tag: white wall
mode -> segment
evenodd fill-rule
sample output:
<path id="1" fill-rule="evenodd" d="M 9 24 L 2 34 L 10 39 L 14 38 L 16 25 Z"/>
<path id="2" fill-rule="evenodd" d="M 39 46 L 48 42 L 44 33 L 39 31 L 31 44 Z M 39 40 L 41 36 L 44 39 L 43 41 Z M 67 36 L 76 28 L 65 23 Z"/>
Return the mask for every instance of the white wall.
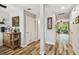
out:
<path id="1" fill-rule="evenodd" d="M 4 17 L 5 19 L 6 17 L 5 23 L 7 24 L 3 25 L 0 24 L 0 26 L 8 26 L 12 27 L 12 17 L 19 16 L 20 20 L 19 23 L 20 21 L 19 25 L 20 24 L 19 28 L 21 33 L 21 46 L 25 45 L 24 44 L 24 12 L 23 8 L 20 8 L 15 6 L 14 8 L 16 9 L 10 9 L 9 7 L 10 11 L 11 12 L 7 11 L 5 13 L 4 9 L 2 12 L 0 9 L 1 13 L 0 11 L 0 16 Z M 2 33 L 0 33 L 1 35 L 0 36 L 0 40 L 2 41 L 3 40 Z M 1 42 L 0 41 L 1 46 L 3 42 Z M 11 7 L 13 7 L 12 4 Z"/>
<path id="2" fill-rule="evenodd" d="M 72 23 L 75 22 L 75 17 L 79 16 L 79 5 L 75 5 L 74 9 L 71 11 L 70 18 L 70 39 L 73 47 L 76 53 L 79 54 L 79 24 L 78 24 L 73 23 L 75 24 Z"/>
<path id="3" fill-rule="evenodd" d="M 5 28 L 8 23 L 8 18 L 9 20 L 8 16 L 10 16 L 6 13 L 2 11 L 0 11 L 0 19 L 3 18 L 5 19 L 5 24 L 0 24 L 0 46 L 4 45 L 3 44 L 3 33 L 1 31 L 1 27 L 3 27 L 4 26 Z"/>
<path id="4" fill-rule="evenodd" d="M 56 20 L 55 15 L 51 8 L 47 7 L 45 7 L 45 39 L 46 43 L 50 44 L 54 44 L 56 41 L 56 27 L 55 29 Z M 52 30 L 48 29 L 47 28 L 47 19 L 48 17 L 52 17 L 52 24 L 53 22 L 52 26 Z"/>
<path id="5" fill-rule="evenodd" d="M 5 13 L 5 10 L 1 11 L 0 9 L 1 13 L 0 11 L 0 16 L 7 18 L 6 19 L 5 23 L 6 21 L 6 26 L 8 26 L 12 27 L 12 17 L 19 16 L 20 18 L 20 23 L 18 24 L 20 24 L 19 28 L 21 33 L 21 46 L 24 47 L 25 46 L 25 42 L 26 38 L 24 37 L 26 37 L 25 28 L 26 24 L 25 26 L 26 23 L 24 17 L 24 9 L 16 6 L 12 6 L 11 4 L 11 8 L 13 7 L 14 9 L 10 9 L 10 7 L 8 12 L 8 9 Z M 2 39 L 3 41 L 2 34 L 2 33 L 0 33 L 0 45 L 2 45 Z M 35 33 L 34 34 L 36 35 L 35 39 L 37 39 L 37 24 L 36 26 L 37 22 L 35 25 L 36 25 Z M 0 25 L 0 26 L 4 26 L 5 25 Z M 10 11 L 10 12 L 9 13 L 9 11 Z"/>
<path id="6" fill-rule="evenodd" d="M 12 17 L 19 16 L 19 23 L 20 21 L 19 25 L 20 24 L 19 28 L 21 33 L 21 46 L 25 45 L 24 44 L 24 10 L 21 8 L 15 8 L 17 9 L 12 12 L 8 14 L 10 15 L 9 18 L 9 26 L 13 27 L 12 26 Z"/>

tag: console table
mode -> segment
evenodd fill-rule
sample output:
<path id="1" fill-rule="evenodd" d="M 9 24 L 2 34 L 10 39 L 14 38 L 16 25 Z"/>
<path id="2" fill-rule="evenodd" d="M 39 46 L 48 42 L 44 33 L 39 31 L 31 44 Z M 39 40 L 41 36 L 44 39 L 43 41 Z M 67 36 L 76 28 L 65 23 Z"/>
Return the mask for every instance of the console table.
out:
<path id="1" fill-rule="evenodd" d="M 4 34 L 3 45 L 9 47 L 13 49 L 20 47 L 20 41 L 21 35 L 20 37 L 21 33 L 19 32 L 20 33 L 14 32 L 4 32 Z"/>

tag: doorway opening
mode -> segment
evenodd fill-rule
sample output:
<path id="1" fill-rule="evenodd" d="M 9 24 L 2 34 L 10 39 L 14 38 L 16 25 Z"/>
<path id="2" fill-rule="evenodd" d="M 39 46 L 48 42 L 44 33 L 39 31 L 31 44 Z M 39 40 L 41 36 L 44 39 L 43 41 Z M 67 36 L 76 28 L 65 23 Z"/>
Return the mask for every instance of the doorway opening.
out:
<path id="1" fill-rule="evenodd" d="M 57 20 L 56 27 L 57 39 L 58 42 L 62 42 L 64 44 L 68 44 L 70 42 L 69 35 L 69 21 L 67 20 L 68 21 L 59 20 L 58 22 Z"/>

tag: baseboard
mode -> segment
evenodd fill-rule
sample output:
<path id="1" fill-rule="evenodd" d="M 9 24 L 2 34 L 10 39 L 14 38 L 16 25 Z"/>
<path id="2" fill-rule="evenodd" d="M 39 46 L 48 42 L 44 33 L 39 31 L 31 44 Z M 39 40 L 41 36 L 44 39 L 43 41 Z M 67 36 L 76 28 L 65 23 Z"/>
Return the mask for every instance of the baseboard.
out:
<path id="1" fill-rule="evenodd" d="M 0 46 L 4 45 L 3 44 L 2 40 L 1 42 L 0 40 Z"/>
<path id="2" fill-rule="evenodd" d="M 78 54 L 76 50 L 74 50 L 75 54 L 78 55 L 79 55 L 79 52 Z"/>
<path id="3" fill-rule="evenodd" d="M 21 47 L 25 47 L 27 45 L 21 45 Z"/>
<path id="4" fill-rule="evenodd" d="M 44 51 L 40 51 L 40 55 L 45 55 L 45 52 Z"/>
<path id="5" fill-rule="evenodd" d="M 34 41 L 39 41 L 40 39 L 39 38 L 35 38 Z"/>
<path id="6" fill-rule="evenodd" d="M 1 47 L 3 45 L 1 44 L 0 44 Z"/>
<path id="7" fill-rule="evenodd" d="M 55 45 L 55 42 L 48 42 L 46 41 L 45 43 L 53 45 Z"/>
<path id="8" fill-rule="evenodd" d="M 26 47 L 28 45 L 33 42 L 36 41 L 36 40 L 31 41 L 30 43 L 27 44 L 21 44 L 21 47 Z M 38 41 L 38 40 L 37 40 Z"/>
<path id="9" fill-rule="evenodd" d="M 79 55 L 79 53 L 77 53 L 77 52 L 72 45 L 74 51 L 76 55 Z"/>
<path id="10" fill-rule="evenodd" d="M 34 41 L 38 41 L 36 38 Z"/>

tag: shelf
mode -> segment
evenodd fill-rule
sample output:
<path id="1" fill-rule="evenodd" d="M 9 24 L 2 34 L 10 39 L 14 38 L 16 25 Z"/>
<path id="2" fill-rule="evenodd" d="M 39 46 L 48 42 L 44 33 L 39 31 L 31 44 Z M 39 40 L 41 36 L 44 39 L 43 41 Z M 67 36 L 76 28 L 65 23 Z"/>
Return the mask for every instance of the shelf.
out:
<path id="1" fill-rule="evenodd" d="M 5 38 L 4 41 L 5 46 L 7 46 L 13 49 L 20 47 L 20 33 L 10 32 L 9 33 L 5 32 L 4 35 Z M 17 34 L 17 35 L 16 36 L 16 34 Z"/>
<path id="2" fill-rule="evenodd" d="M 0 24 L 6 24 L 4 22 L 0 22 Z"/>
<path id="3" fill-rule="evenodd" d="M 18 39 L 14 40 L 9 40 L 12 41 L 17 41 Z"/>

